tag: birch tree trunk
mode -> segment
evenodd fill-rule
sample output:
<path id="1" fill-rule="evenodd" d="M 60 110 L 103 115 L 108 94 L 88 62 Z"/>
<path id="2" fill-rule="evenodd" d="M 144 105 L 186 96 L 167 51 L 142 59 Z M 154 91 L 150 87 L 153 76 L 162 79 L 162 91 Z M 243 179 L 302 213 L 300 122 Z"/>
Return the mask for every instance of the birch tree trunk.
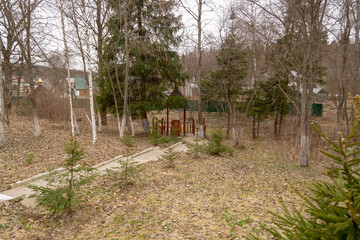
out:
<path id="1" fill-rule="evenodd" d="M 303 85 L 302 83 L 301 101 L 301 105 L 300 126 L 300 132 L 301 137 L 300 142 L 300 166 L 305 167 L 309 165 L 309 141 L 308 124 L 307 107 L 307 90 L 304 83 Z"/>
<path id="2" fill-rule="evenodd" d="M 129 114 L 128 99 L 128 94 L 129 88 L 128 90 L 129 76 L 129 68 L 130 64 L 129 53 L 129 43 L 128 22 L 128 12 L 127 10 L 129 3 L 127 0 L 124 9 L 124 25 L 125 45 L 125 56 L 126 60 L 125 65 L 125 69 L 124 90 L 124 96 L 123 113 L 120 137 L 121 138 L 124 136 L 125 130 L 126 121 L 129 116 L 130 123 L 132 126 L 132 122 Z M 134 137 L 134 132 L 132 129 L 132 134 Z"/>
<path id="3" fill-rule="evenodd" d="M 2 65 L 2 53 L 0 48 L 0 147 L 4 145 L 5 145 L 5 138 L 4 131 L 2 123 L 4 116 L 4 101 L 3 86 L 3 82 Z"/>
<path id="4" fill-rule="evenodd" d="M 97 138 L 96 133 L 97 135 L 96 128 L 96 123 L 94 107 L 93 85 L 92 77 L 91 62 L 90 50 L 89 35 L 88 25 L 89 25 L 87 16 L 86 15 L 86 9 L 85 0 L 83 0 L 83 14 L 85 26 L 85 35 L 87 50 L 87 64 L 88 70 L 89 94 L 90 107 L 91 121 L 92 132 L 93 140 L 93 144 L 96 142 Z"/>
<path id="5" fill-rule="evenodd" d="M 64 46 L 65 50 L 65 60 L 66 64 L 67 72 L 69 95 L 70 112 L 71 124 L 71 132 L 73 137 L 75 136 L 75 132 L 74 115 L 72 99 L 72 89 L 71 82 L 70 77 L 71 79 L 70 70 L 70 65 L 68 48 L 66 38 L 66 34 L 64 20 L 63 4 L 62 0 L 59 0 L 60 5 L 61 19 L 62 29 Z"/>
<path id="6" fill-rule="evenodd" d="M 38 117 L 37 110 L 37 106 L 35 93 L 34 80 L 33 72 L 32 59 L 31 32 L 31 22 L 33 10 L 31 5 L 31 1 L 29 0 L 28 0 L 25 5 L 26 11 L 27 9 L 26 16 L 26 25 L 25 29 L 26 37 L 25 42 L 26 40 L 25 47 L 26 46 L 23 52 L 26 58 L 26 62 L 27 74 L 29 78 L 30 88 L 31 93 L 30 95 L 30 99 L 32 108 L 32 112 L 34 125 L 34 136 L 38 138 L 41 134 L 40 122 Z"/>
<path id="7" fill-rule="evenodd" d="M 202 45 L 201 47 L 202 41 L 202 14 L 203 0 L 199 0 L 198 2 L 198 6 L 197 27 L 198 32 L 197 47 L 197 57 L 198 55 L 197 67 L 196 80 L 198 87 L 199 92 L 198 99 L 198 111 L 199 131 L 199 137 L 204 140 L 204 130 L 202 112 L 202 106 L 201 85 L 201 78 L 202 58 Z"/>

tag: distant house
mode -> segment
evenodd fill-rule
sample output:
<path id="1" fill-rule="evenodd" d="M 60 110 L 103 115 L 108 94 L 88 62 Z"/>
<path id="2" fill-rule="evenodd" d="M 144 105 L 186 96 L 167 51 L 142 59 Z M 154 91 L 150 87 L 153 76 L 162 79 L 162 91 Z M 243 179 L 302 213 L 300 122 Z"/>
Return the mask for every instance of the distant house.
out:
<path id="1" fill-rule="evenodd" d="M 22 77 L 20 80 L 20 87 L 19 85 L 20 91 L 20 95 L 26 95 L 26 91 L 27 93 L 29 89 L 29 84 L 25 82 L 25 81 Z M 18 86 L 19 83 L 18 78 L 17 76 L 12 76 L 12 85 L 13 93 L 11 94 L 16 95 L 17 90 Z"/>
<path id="2" fill-rule="evenodd" d="M 328 92 L 324 89 L 320 87 L 318 87 L 313 89 L 314 97 L 314 102 L 319 103 L 321 103 L 327 100 L 328 98 Z"/>
<path id="3" fill-rule="evenodd" d="M 195 78 L 193 77 L 190 81 L 186 82 L 186 84 L 180 88 L 181 93 L 186 97 L 190 99 L 198 99 L 198 84 L 195 83 Z"/>
<path id="4" fill-rule="evenodd" d="M 89 88 L 87 82 L 85 78 L 70 78 L 70 82 L 72 86 L 72 88 L 74 92 L 76 97 L 82 98 L 86 98 L 89 97 Z M 96 90 L 96 86 L 94 86 L 94 90 Z"/>

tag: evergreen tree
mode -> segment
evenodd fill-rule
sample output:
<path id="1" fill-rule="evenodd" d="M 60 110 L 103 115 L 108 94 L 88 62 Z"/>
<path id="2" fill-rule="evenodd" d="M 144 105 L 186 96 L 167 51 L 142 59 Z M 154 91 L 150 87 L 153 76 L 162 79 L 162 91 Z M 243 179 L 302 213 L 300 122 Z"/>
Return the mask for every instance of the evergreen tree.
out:
<path id="1" fill-rule="evenodd" d="M 247 59 L 248 53 L 245 49 L 244 45 L 239 37 L 239 33 L 236 24 L 236 17 L 234 11 L 231 9 L 230 16 L 230 21 L 228 30 L 226 34 L 227 34 L 222 44 L 217 56 L 217 64 L 219 68 L 217 71 L 211 73 L 210 79 L 204 81 L 202 85 L 202 90 L 205 100 L 209 100 L 226 101 L 228 117 L 226 135 L 229 136 L 230 129 L 234 124 L 233 115 L 234 107 L 233 109 L 234 102 L 236 102 L 242 90 L 244 80 L 247 75 L 248 63 Z"/>
<path id="2" fill-rule="evenodd" d="M 276 227 L 268 228 L 264 228 L 276 239 L 297 239 L 301 240 L 310 239 L 331 239 L 338 240 L 342 239 L 351 240 L 360 239 L 360 159 L 358 156 L 360 153 L 358 137 L 360 132 L 359 124 L 360 116 L 360 97 L 358 94 L 353 100 L 355 115 L 353 124 L 349 135 L 345 137 L 339 132 L 337 141 L 333 141 L 326 137 L 315 122 L 311 124 L 330 145 L 330 152 L 324 150 L 320 150 L 335 163 L 332 167 L 328 169 L 327 174 L 332 182 L 316 182 L 310 190 L 313 196 L 309 197 L 305 196 L 296 190 L 296 192 L 304 201 L 304 209 L 292 211 L 283 204 L 285 212 L 283 215 L 272 213 L 277 218 L 273 221 Z M 250 234 L 249 239 L 259 239 Z"/>
<path id="3" fill-rule="evenodd" d="M 129 97 L 131 105 L 132 114 L 136 117 L 140 117 L 143 121 L 144 131 L 149 132 L 148 126 L 147 113 L 153 105 L 163 106 L 165 102 L 166 98 L 164 91 L 182 84 L 185 80 L 185 76 L 182 72 L 182 68 L 178 54 L 173 50 L 178 44 L 181 38 L 176 34 L 180 29 L 180 18 L 176 16 L 173 12 L 175 5 L 175 1 L 148 0 L 134 0 L 121 7 L 127 7 L 128 17 L 128 32 L 130 36 L 129 42 L 130 50 L 129 54 L 130 62 L 130 76 L 129 85 L 130 93 Z M 122 84 L 120 87 L 123 88 L 123 74 L 125 70 L 124 39 L 124 21 L 119 8 L 119 1 L 113 1 L 115 14 L 110 20 L 108 25 L 109 31 L 109 36 L 105 42 L 103 58 L 107 63 L 109 69 L 101 75 L 105 77 L 99 80 L 101 86 L 105 85 L 104 91 L 100 92 L 100 103 L 113 108 L 113 102 L 112 97 L 108 97 L 112 91 L 109 86 L 109 81 L 115 81 L 115 74 L 117 71 Z M 122 96 L 122 89 L 116 89 L 120 101 L 123 101 Z"/>
<path id="4" fill-rule="evenodd" d="M 59 173 L 54 172 L 47 180 L 48 182 L 46 186 L 29 185 L 35 192 L 31 197 L 35 197 L 37 202 L 41 205 L 49 209 L 52 213 L 56 213 L 66 209 L 70 215 L 73 206 L 83 201 L 83 200 L 79 191 L 80 187 L 90 182 L 95 176 L 93 169 L 85 167 L 76 166 L 84 156 L 84 151 L 73 137 L 65 144 L 65 150 L 69 157 L 65 161 L 64 166 L 67 170 L 63 173 Z"/>
<path id="5" fill-rule="evenodd" d="M 258 138 L 260 125 L 260 122 L 268 117 L 273 111 L 273 100 L 274 96 L 272 91 L 271 85 L 269 81 L 255 83 L 255 87 L 249 90 L 245 93 L 246 96 L 245 101 L 240 103 L 237 107 L 243 112 L 247 112 L 247 116 L 253 118 L 252 125 L 252 129 L 253 139 Z"/>

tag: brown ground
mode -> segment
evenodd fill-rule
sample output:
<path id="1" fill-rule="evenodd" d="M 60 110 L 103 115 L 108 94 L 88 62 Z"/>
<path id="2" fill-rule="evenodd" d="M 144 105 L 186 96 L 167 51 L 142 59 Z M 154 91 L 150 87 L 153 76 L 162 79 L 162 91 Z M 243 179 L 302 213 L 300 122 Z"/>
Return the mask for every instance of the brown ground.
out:
<path id="1" fill-rule="evenodd" d="M 44 119 L 41 120 L 42 134 L 38 139 L 33 136 L 33 125 L 32 120 L 23 116 L 12 115 L 11 120 L 11 125 L 12 133 L 6 132 L 6 145 L 0 149 L 0 190 L 6 189 L 10 183 L 25 179 L 43 172 L 61 167 L 64 160 L 67 156 L 64 150 L 64 144 L 70 136 L 70 128 L 68 123 L 66 127 L 62 121 L 57 123 Z M 75 138 L 77 139 L 86 152 L 85 158 L 82 163 L 92 166 L 96 164 L 122 154 L 126 146 L 119 141 L 118 131 L 112 117 L 109 117 L 109 124 L 103 127 L 103 132 L 98 135 L 98 141 L 93 145 L 89 122 L 85 119 L 79 122 L 81 134 Z M 134 151 L 138 152 L 151 146 L 147 137 L 141 137 L 137 136 Z M 29 163 L 29 159 L 33 154 L 32 163 Z"/>
<path id="2" fill-rule="evenodd" d="M 283 141 L 271 141 L 272 121 L 267 121 L 261 124 L 260 139 L 255 141 L 250 140 L 251 132 L 250 123 L 246 129 L 245 148 L 236 150 L 233 157 L 216 157 L 203 154 L 196 159 L 185 153 L 177 159 L 175 169 L 165 168 L 164 160 L 144 164 L 142 173 L 135 183 L 122 192 L 116 187 L 116 183 L 106 177 L 99 177 L 85 189 L 88 201 L 79 205 L 71 218 L 64 214 L 50 215 L 43 209 L 39 207 L 32 212 L 18 203 L 0 203 L 0 239 L 217 239 L 243 239 L 246 233 L 259 233 L 263 239 L 269 239 L 259 227 L 271 224 L 272 217 L 266 210 L 272 210 L 279 213 L 283 211 L 277 198 L 282 198 L 286 204 L 299 206 L 301 202 L 286 182 L 286 179 L 303 192 L 313 181 L 326 180 L 325 167 L 331 163 L 316 154 L 310 168 L 300 168 L 292 134 L 294 126 L 292 117 L 287 117 L 284 123 Z M 0 182 L 10 183 L 47 170 L 50 167 L 60 167 L 62 161 L 66 156 L 62 150 L 62 146 L 68 134 L 63 129 L 63 123 L 55 124 L 43 120 L 42 125 L 52 126 L 44 130 L 43 136 L 38 139 L 33 139 L 31 121 L 20 118 L 13 118 L 13 136 L 7 135 L 8 145 L 2 149 L 0 167 Z M 92 147 L 90 133 L 82 134 L 78 139 L 86 149 L 87 154 L 86 161 L 91 165 L 120 154 L 125 146 L 119 142 L 115 123 L 111 123 L 99 138 L 99 142 Z M 150 146 L 146 137 L 137 137 L 136 147 L 140 150 Z M 215 114 L 207 114 L 207 122 L 215 128 L 220 117 Z M 35 153 L 33 164 L 27 164 L 25 160 L 29 153 Z M 321 122 L 326 117 L 317 120 Z M 328 126 L 329 131 L 334 127 Z"/>
<path id="3" fill-rule="evenodd" d="M 164 160 L 143 164 L 144 169 L 136 183 L 128 187 L 125 192 L 121 192 L 112 181 L 105 177 L 98 177 L 94 183 L 86 189 L 88 202 L 81 204 L 71 218 L 63 214 L 55 216 L 45 215 L 33 215 L 18 203 L 6 203 L 0 204 L 0 239 L 186 239 L 244 239 L 244 233 L 263 233 L 259 226 L 271 224 L 271 217 L 266 210 L 283 211 L 277 198 L 281 197 L 288 206 L 299 205 L 300 201 L 285 181 L 287 179 L 302 191 L 313 181 L 326 179 L 324 173 L 324 167 L 328 162 L 321 160 L 312 163 L 310 168 L 299 168 L 297 163 L 279 156 L 277 143 L 263 141 L 248 142 L 246 148 L 236 150 L 233 157 L 215 157 L 202 154 L 197 158 L 193 158 L 188 154 L 184 154 L 176 161 L 176 169 L 165 168 Z M 43 209 L 38 208 L 32 213 L 39 214 L 47 214 Z M 262 239 L 269 239 L 264 234 Z M 36 221 L 32 218 L 41 218 Z"/>

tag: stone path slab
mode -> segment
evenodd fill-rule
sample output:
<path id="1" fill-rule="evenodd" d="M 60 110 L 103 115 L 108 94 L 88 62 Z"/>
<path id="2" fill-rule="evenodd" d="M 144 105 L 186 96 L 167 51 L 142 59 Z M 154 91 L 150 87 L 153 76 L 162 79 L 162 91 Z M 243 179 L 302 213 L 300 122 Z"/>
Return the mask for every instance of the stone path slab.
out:
<path id="1" fill-rule="evenodd" d="M 27 207 L 33 208 L 36 206 L 35 199 L 31 198 L 27 198 L 35 192 L 31 189 L 26 186 L 30 185 L 46 186 L 47 182 L 44 178 L 51 173 L 43 173 L 27 179 L 23 180 L 11 185 L 11 189 L 4 191 L 0 193 L 0 202 L 8 201 L 18 199 L 24 199 L 20 202 Z M 151 161 L 155 161 L 161 158 L 166 151 L 171 148 L 175 151 L 180 152 L 187 152 L 188 148 L 181 141 L 165 149 L 161 149 L 158 147 L 148 149 L 136 154 L 132 155 L 131 157 L 136 163 L 140 164 L 145 163 Z M 118 160 L 126 158 L 121 155 L 111 159 L 103 162 L 92 167 L 98 169 L 99 173 L 102 174 L 108 169 L 116 168 L 120 167 Z"/>

